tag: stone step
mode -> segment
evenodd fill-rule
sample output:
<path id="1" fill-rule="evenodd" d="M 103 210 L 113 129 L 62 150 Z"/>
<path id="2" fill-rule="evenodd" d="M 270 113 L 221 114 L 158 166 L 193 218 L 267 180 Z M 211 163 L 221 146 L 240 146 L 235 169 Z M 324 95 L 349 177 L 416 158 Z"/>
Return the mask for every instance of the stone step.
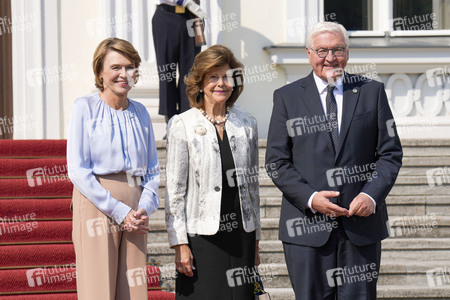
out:
<path id="1" fill-rule="evenodd" d="M 403 167 L 419 167 L 424 168 L 430 166 L 450 166 L 450 145 L 439 146 L 437 141 L 435 145 L 426 146 L 425 142 L 429 142 L 427 141 L 423 141 L 425 145 L 413 146 L 404 145 L 403 150 L 404 153 L 403 158 Z M 259 160 L 260 166 L 265 166 L 266 140 L 259 140 Z M 158 156 L 164 163 L 160 163 L 161 166 L 165 165 L 165 141 L 157 140 Z M 164 117 L 153 113 L 152 120 L 155 119 L 155 122 L 164 122 Z M 429 140 L 431 141 L 433 144 L 433 140 Z"/>
<path id="2" fill-rule="evenodd" d="M 382 242 L 382 260 L 402 260 L 415 261 L 417 260 L 430 261 L 449 260 L 450 256 L 450 238 L 447 237 L 443 238 L 416 238 L 412 239 L 404 238 L 396 238 L 390 237 Z"/>
<path id="3" fill-rule="evenodd" d="M 449 168 L 450 164 L 450 156 L 445 157 L 435 156 L 429 157 L 405 157 L 401 168 L 399 172 L 399 177 L 406 176 L 422 176 L 426 178 L 427 171 L 432 169 L 439 168 Z M 264 158 L 259 158 L 259 166 L 258 170 L 260 178 L 266 178 L 268 177 L 264 167 L 265 166 L 265 162 Z M 166 165 L 165 148 L 164 151 L 160 150 L 158 152 L 159 163 L 162 170 L 164 170 Z M 160 122 L 155 124 L 156 125 L 160 124 L 166 125 L 164 119 Z M 450 152 L 450 148 L 446 151 Z"/>
<path id="4" fill-rule="evenodd" d="M 409 139 L 407 140 L 403 139 L 401 140 L 404 156 L 426 156 L 435 155 L 448 156 L 450 152 L 446 151 L 450 148 L 450 145 L 448 139 Z M 267 139 L 259 139 L 259 149 L 263 149 L 260 151 L 260 155 L 264 157 L 267 144 Z"/>
<path id="5" fill-rule="evenodd" d="M 403 165 L 400 170 L 398 175 L 399 177 L 406 176 L 419 176 L 426 177 L 427 171 L 431 169 L 433 169 L 427 166 L 415 166 Z M 450 148 L 448 151 L 450 152 Z"/>
<path id="6" fill-rule="evenodd" d="M 450 140 L 448 139 L 443 138 L 441 139 L 401 139 L 401 142 L 403 149 L 412 148 L 420 148 L 427 147 L 432 149 L 435 148 L 446 148 L 450 147 Z M 267 139 L 259 139 L 259 147 L 263 147 L 265 148 L 267 144 Z"/>
<path id="7" fill-rule="evenodd" d="M 432 168 L 450 166 L 450 148 L 445 149 L 446 155 L 436 154 L 430 154 L 426 156 L 404 156 L 402 160 L 402 168 L 417 168 L 425 170 Z M 259 156 L 259 165 L 262 170 L 265 165 L 265 157 L 260 155 Z M 165 161 L 165 157 L 161 157 L 164 161 Z"/>
<path id="8" fill-rule="evenodd" d="M 450 195 L 425 196 L 421 195 L 413 195 L 409 196 L 388 196 L 386 200 L 388 211 L 390 217 L 399 216 L 408 216 L 439 215 L 450 215 Z M 281 197 L 260 197 L 260 210 L 261 218 L 279 218 L 280 214 L 281 201 Z M 165 219 L 164 204 L 164 189 L 160 188 L 159 192 L 160 198 L 160 205 L 158 211 L 151 216 L 151 219 Z"/>
<path id="9" fill-rule="evenodd" d="M 427 185 L 417 185 L 409 184 L 407 185 L 395 185 L 392 189 L 389 195 L 392 196 L 402 196 L 407 197 L 412 195 L 419 196 L 428 196 L 433 195 L 444 196 L 448 196 L 450 193 L 450 185 L 435 186 L 431 187 Z M 275 187 L 271 185 L 271 186 L 260 185 L 260 197 L 265 198 L 272 197 L 281 197 L 281 192 Z"/>
<path id="10" fill-rule="evenodd" d="M 415 199 L 413 197 L 422 197 L 425 199 L 429 199 L 431 195 L 439 197 L 436 199 L 446 199 L 450 198 L 450 185 L 448 184 L 437 186 L 430 187 L 429 185 L 405 184 L 403 185 L 395 185 L 390 192 L 389 197 L 405 197 L 408 199 Z M 273 185 L 260 185 L 259 193 L 261 199 L 266 198 L 280 198 L 281 200 L 282 195 L 281 191 Z M 165 195 L 165 187 L 163 182 L 158 190 L 158 194 L 162 202 Z"/>
<path id="11" fill-rule="evenodd" d="M 450 192 L 450 175 L 444 176 L 440 176 L 432 178 L 428 178 L 425 174 L 419 176 L 399 175 L 396 180 L 393 190 L 397 188 L 406 187 L 413 185 L 424 192 L 439 188 L 447 191 L 448 195 Z M 263 189 L 273 189 L 275 193 L 280 191 L 279 190 L 268 176 L 267 174 L 261 174 L 258 178 L 260 189 L 261 194 Z M 166 184 L 166 175 L 163 170 L 160 174 L 160 188 L 165 190 Z M 449 175 L 450 173 L 450 167 L 449 169 Z M 393 192 L 391 190 L 391 195 Z"/>
<path id="12" fill-rule="evenodd" d="M 446 300 L 450 299 L 450 284 L 446 283 L 448 284 L 437 287 L 431 288 L 428 286 L 420 286 L 398 285 L 379 285 L 377 288 L 377 299 L 402 300 L 408 299 L 415 300 L 448 299 Z"/>
<path id="13" fill-rule="evenodd" d="M 427 215 L 431 214 L 442 215 L 450 215 L 450 195 L 419 195 L 401 196 L 389 195 L 386 200 L 389 216 L 420 215 Z"/>
<path id="14" fill-rule="evenodd" d="M 450 166 L 450 160 L 449 163 L 445 165 L 440 165 L 429 167 L 402 167 L 396 180 L 396 185 L 413 185 L 436 186 L 441 185 L 449 187 L 450 183 Z M 258 180 L 261 187 L 269 186 L 276 188 L 272 180 L 264 169 L 259 168 L 257 173 L 251 169 L 251 174 L 247 176 L 249 176 L 249 180 L 254 180 L 255 176 L 258 176 Z M 161 181 L 160 186 L 165 188 L 166 184 L 165 161 L 160 161 L 161 174 L 160 172 Z M 444 175 L 440 175 L 431 177 L 427 176 L 427 172 L 438 168 L 441 169 Z"/>
<path id="15" fill-rule="evenodd" d="M 420 176 L 410 176 L 408 175 L 398 176 L 396 180 L 396 185 L 417 185 L 430 186 L 430 184 L 434 186 L 438 186 L 434 178 L 427 178 L 426 174 L 424 174 Z M 443 186 L 447 188 L 447 191 L 450 191 L 450 182 L 447 182 L 447 180 L 450 181 L 450 177 L 449 175 L 448 179 L 442 177 L 443 181 Z"/>
<path id="16" fill-rule="evenodd" d="M 446 166 L 450 160 L 450 147 L 444 147 L 436 148 L 432 149 L 424 147 L 425 148 L 417 148 L 413 149 L 409 148 L 404 148 L 404 153 L 402 163 L 403 166 L 416 166 L 420 167 L 429 166 Z M 266 149 L 259 147 L 259 162 L 260 166 L 265 166 L 265 161 Z"/>
<path id="17" fill-rule="evenodd" d="M 415 191 L 422 192 L 419 195 L 432 195 L 429 193 L 433 192 L 433 194 L 438 193 L 438 195 L 450 195 L 450 175 L 446 177 L 440 177 L 441 182 L 437 182 L 436 179 L 431 179 L 428 182 L 428 178 L 424 174 L 424 176 L 398 176 L 396 182 L 389 195 L 395 195 L 396 193 L 400 193 L 403 195 L 418 195 L 418 194 L 413 191 L 408 193 L 409 189 L 413 186 L 417 188 Z M 264 193 L 267 189 L 282 194 L 279 190 L 273 183 L 270 178 L 263 177 L 259 182 L 260 190 L 260 194 Z M 161 187 L 165 187 L 165 182 L 161 182 Z M 450 173 L 450 167 L 448 172 Z M 404 191 L 405 187 L 407 189 Z"/>
<path id="18" fill-rule="evenodd" d="M 430 216 L 395 217 L 391 217 L 390 222 L 390 232 L 392 237 L 403 238 L 444 238 L 450 236 L 450 217 L 446 216 L 428 215 Z M 262 228 L 261 237 L 262 241 L 277 240 L 278 238 L 279 218 L 261 218 L 261 225 Z M 150 219 L 149 223 L 150 225 L 149 239 L 154 242 L 167 242 L 168 240 L 165 221 L 161 219 Z"/>
<path id="19" fill-rule="evenodd" d="M 377 299 L 388 299 L 392 300 L 409 299 L 421 300 L 436 299 L 450 299 L 450 276 L 434 278 L 436 287 L 429 287 L 427 271 L 444 266 L 450 267 L 450 182 L 450 178 L 441 176 L 442 185 L 430 182 L 426 172 L 437 167 L 446 171 L 450 163 L 450 140 L 402 140 L 404 152 L 403 166 L 400 171 L 396 184 L 386 200 L 390 217 L 390 228 L 392 236 L 382 242 L 382 262 Z M 263 237 L 260 243 L 262 266 L 261 273 L 268 275 L 264 281 L 266 288 L 271 294 L 272 299 L 295 299 L 287 274 L 281 242 L 277 240 L 279 215 L 281 202 L 281 193 L 274 185 L 262 168 L 259 173 Z M 161 168 L 161 186 L 159 193 L 161 200 L 160 208 L 150 219 L 151 232 L 149 234 L 148 257 L 161 265 L 163 284 L 174 288 L 174 251 L 168 247 L 167 236 L 164 223 L 165 163 L 165 141 L 157 141 L 158 152 Z M 259 147 L 260 166 L 264 166 L 265 140 L 259 140 Z"/>
<path id="20" fill-rule="evenodd" d="M 409 239 L 389 238 L 382 241 L 382 261 L 410 260 L 414 261 L 420 259 L 431 261 L 441 261 L 450 258 L 450 239 L 446 238 L 425 238 Z M 276 240 L 266 241 L 260 241 L 261 255 L 261 260 L 265 263 L 279 263 L 284 262 L 283 250 L 281 241 Z"/>
<path id="21" fill-rule="evenodd" d="M 415 238 L 419 237 L 430 238 L 444 238 L 450 236 L 450 216 L 439 216 L 432 214 L 433 215 L 413 216 L 404 216 L 390 217 L 389 221 L 390 225 L 390 236 L 400 238 Z"/>
<path id="22" fill-rule="evenodd" d="M 428 286 L 419 286 L 397 285 L 378 285 L 377 290 L 377 300 L 384 300 L 435 300 L 439 299 L 446 300 L 450 299 L 450 285 L 444 285 L 430 289 Z M 269 288 L 265 290 L 270 294 L 272 300 L 295 300 L 295 296 L 292 288 Z"/>
<path id="23" fill-rule="evenodd" d="M 386 262 L 381 264 L 379 277 L 376 272 L 364 270 L 364 278 L 368 278 L 367 272 L 374 277 L 378 277 L 378 286 L 381 294 L 386 291 L 386 287 L 393 286 L 407 286 L 411 288 L 420 287 L 429 291 L 442 289 L 443 294 L 448 296 L 447 292 L 446 288 L 450 283 L 446 276 L 446 272 L 450 272 L 450 266 L 447 261 L 425 262 L 404 262 L 398 261 L 396 262 Z M 262 264 L 258 267 L 265 290 L 269 292 L 284 289 L 286 293 L 291 291 L 291 284 L 285 263 L 280 263 Z M 174 290 L 176 274 L 175 269 L 175 263 L 159 264 L 161 272 L 161 281 L 163 286 L 169 286 Z M 386 294 L 384 298 L 391 299 L 395 299 L 392 294 Z M 351 275 L 355 274 L 351 267 L 348 271 Z M 433 296 L 428 294 L 420 294 L 423 296 Z M 442 270 L 444 275 L 437 273 Z M 401 296 L 397 293 L 396 297 Z M 378 295 L 383 297 L 383 294 Z"/>
<path id="24" fill-rule="evenodd" d="M 170 265 L 174 263 L 175 255 L 175 251 L 169 247 L 168 242 L 154 242 L 149 237 L 147 245 L 147 257 L 149 262 L 153 261 L 161 267 L 159 268 L 165 267 L 170 273 Z"/>
<path id="25" fill-rule="evenodd" d="M 444 261 L 425 262 L 421 261 L 417 262 L 401 261 L 382 261 L 379 275 L 375 269 L 370 269 L 370 266 L 363 266 L 356 268 L 350 265 L 347 271 L 351 280 L 356 280 L 355 276 L 364 276 L 363 278 L 370 276 L 373 278 L 378 278 L 378 285 L 388 285 L 393 284 L 397 285 L 424 286 L 431 284 L 436 285 L 439 278 L 435 276 L 433 272 L 441 269 L 445 272 L 450 272 L 450 261 Z M 288 271 L 285 263 L 280 263 L 262 264 L 258 267 L 265 287 L 270 288 L 287 288 L 291 287 Z"/>
<path id="26" fill-rule="evenodd" d="M 450 262 L 450 238 L 421 238 L 411 239 L 389 238 L 382 241 L 382 265 L 384 262 L 409 261 L 425 261 L 429 262 L 446 261 Z M 261 262 L 265 264 L 276 264 L 285 262 L 283 251 L 282 242 L 278 240 L 261 240 L 260 247 Z M 156 262 L 163 265 L 169 264 L 174 262 L 174 250 L 169 248 L 168 242 L 154 242 L 149 236 L 147 249 L 149 261 L 151 258 Z"/>
<path id="27" fill-rule="evenodd" d="M 295 300 L 295 296 L 294 292 L 292 288 L 265 288 L 265 291 L 269 293 L 271 298 L 271 300 Z"/>
<path id="28" fill-rule="evenodd" d="M 424 196 L 437 195 L 441 195 L 448 196 L 450 193 L 450 185 L 446 184 L 447 185 L 435 186 L 431 187 L 427 185 L 411 185 L 394 185 L 390 193 L 390 196 L 405 196 L 416 195 L 416 196 L 420 195 Z"/>
<path id="29" fill-rule="evenodd" d="M 437 196 L 388 196 L 386 200 L 389 216 L 417 216 L 433 214 L 440 215 L 450 215 L 450 195 L 439 195 Z M 260 202 L 261 217 L 274 218 L 279 218 L 281 202 L 281 197 L 261 197 Z"/>

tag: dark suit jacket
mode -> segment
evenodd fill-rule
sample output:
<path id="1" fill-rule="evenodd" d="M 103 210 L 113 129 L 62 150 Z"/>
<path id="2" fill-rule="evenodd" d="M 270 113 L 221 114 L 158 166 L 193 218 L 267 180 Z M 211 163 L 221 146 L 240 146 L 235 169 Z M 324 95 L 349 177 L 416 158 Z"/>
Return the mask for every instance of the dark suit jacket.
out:
<path id="1" fill-rule="evenodd" d="M 330 132 L 326 128 L 325 116 L 312 72 L 309 76 L 282 87 L 274 92 L 274 103 L 267 141 L 266 168 L 274 183 L 283 193 L 279 230 L 279 239 L 288 243 L 317 247 L 324 245 L 330 236 L 332 227 L 343 226 L 351 242 L 359 246 L 367 245 L 380 241 L 388 236 L 388 219 L 385 199 L 395 182 L 402 161 L 402 150 L 384 88 L 383 84 L 376 81 L 369 81 L 357 75 L 344 74 L 343 110 L 338 147 L 334 152 Z M 370 195 L 376 202 L 376 212 L 368 217 L 339 217 L 339 221 L 318 213 L 313 214 L 307 206 L 308 200 L 314 191 L 333 190 L 340 192 L 340 196 L 331 201 L 348 209 L 351 202 L 361 191 Z"/>

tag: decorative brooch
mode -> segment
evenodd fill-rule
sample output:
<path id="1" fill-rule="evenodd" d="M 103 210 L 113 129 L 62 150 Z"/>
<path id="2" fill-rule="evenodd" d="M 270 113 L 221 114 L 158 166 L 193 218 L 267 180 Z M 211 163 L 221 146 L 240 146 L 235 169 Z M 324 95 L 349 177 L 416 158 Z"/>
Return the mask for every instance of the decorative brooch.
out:
<path id="1" fill-rule="evenodd" d="M 201 125 L 197 125 L 194 129 L 195 134 L 202 136 L 204 136 L 206 133 L 206 128 Z"/>

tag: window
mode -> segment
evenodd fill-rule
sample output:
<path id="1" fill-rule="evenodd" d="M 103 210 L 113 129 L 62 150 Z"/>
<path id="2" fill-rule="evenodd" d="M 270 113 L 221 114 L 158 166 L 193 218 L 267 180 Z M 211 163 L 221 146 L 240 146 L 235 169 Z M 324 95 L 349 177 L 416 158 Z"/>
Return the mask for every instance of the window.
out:
<path id="1" fill-rule="evenodd" d="M 443 34 L 447 35 L 450 28 L 450 0 L 324 0 L 324 16 L 328 16 L 334 14 L 335 18 L 333 20 L 343 25 L 351 33 L 363 36 L 364 32 L 371 31 L 371 35 L 375 34 L 382 35 L 386 32 L 391 32 L 397 36 L 414 34 L 425 35 L 434 35 Z"/>
<path id="2" fill-rule="evenodd" d="M 373 30 L 372 19 L 372 0 L 324 0 L 324 16 L 330 15 L 333 13 L 337 16 L 335 21 L 343 25 L 346 29 L 350 31 L 361 30 Z"/>
<path id="3" fill-rule="evenodd" d="M 393 0 L 393 30 L 429 30 L 450 29 L 450 20 L 444 17 L 450 13 L 450 5 L 449 1 L 443 0 Z"/>

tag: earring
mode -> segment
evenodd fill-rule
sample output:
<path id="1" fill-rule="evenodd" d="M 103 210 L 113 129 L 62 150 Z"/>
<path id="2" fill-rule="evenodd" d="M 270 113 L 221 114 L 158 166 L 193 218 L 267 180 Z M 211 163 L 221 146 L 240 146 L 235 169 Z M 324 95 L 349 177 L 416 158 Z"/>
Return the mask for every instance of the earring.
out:
<path id="1" fill-rule="evenodd" d="M 204 90 L 200 89 L 199 93 L 203 93 L 203 91 Z"/>
<path id="2" fill-rule="evenodd" d="M 197 103 L 200 103 L 201 101 L 201 99 L 203 91 L 201 90 L 197 93 L 196 98 Z"/>

